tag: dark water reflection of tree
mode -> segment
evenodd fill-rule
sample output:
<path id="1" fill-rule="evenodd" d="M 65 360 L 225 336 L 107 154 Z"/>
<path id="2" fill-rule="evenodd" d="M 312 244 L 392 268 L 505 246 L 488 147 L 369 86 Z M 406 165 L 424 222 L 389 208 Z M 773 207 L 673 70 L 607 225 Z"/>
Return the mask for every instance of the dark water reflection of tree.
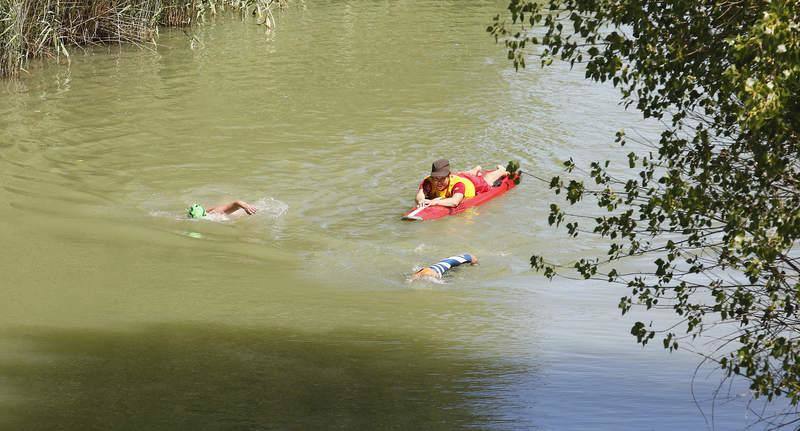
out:
<path id="1" fill-rule="evenodd" d="M 468 358 L 463 349 L 407 336 L 340 331 L 325 333 L 307 333 L 290 330 L 257 329 L 187 323 L 155 325 L 136 331 L 24 328 L 0 332 L 1 339 L 22 342 L 31 347 L 28 353 L 0 361 L 0 381 L 12 399 L 0 403 L 0 428 L 12 430 L 58 429 L 63 430 L 292 429 L 429 429 L 488 428 L 500 418 L 492 418 L 492 385 L 515 372 L 507 367 Z"/>

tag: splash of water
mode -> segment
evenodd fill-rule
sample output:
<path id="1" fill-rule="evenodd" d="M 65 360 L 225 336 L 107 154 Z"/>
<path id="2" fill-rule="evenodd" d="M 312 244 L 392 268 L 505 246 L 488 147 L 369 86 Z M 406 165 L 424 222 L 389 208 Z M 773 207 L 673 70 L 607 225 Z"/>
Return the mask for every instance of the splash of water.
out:
<path id="1" fill-rule="evenodd" d="M 266 197 L 253 202 L 253 206 L 257 208 L 258 212 L 255 214 L 258 216 L 266 216 L 275 219 L 279 218 L 286 214 L 289 208 L 288 204 L 270 197 Z"/>
<path id="2" fill-rule="evenodd" d="M 257 210 L 253 217 L 277 219 L 281 217 L 287 213 L 289 208 L 288 204 L 270 197 L 264 197 L 251 203 Z M 206 221 L 221 222 L 226 222 L 238 219 L 245 216 L 244 211 L 240 210 L 232 214 L 208 214 L 201 219 Z M 153 210 L 148 213 L 154 217 L 168 217 L 176 220 L 199 221 L 200 219 L 191 219 L 186 216 L 186 211 L 182 210 L 177 213 L 173 211 Z"/>

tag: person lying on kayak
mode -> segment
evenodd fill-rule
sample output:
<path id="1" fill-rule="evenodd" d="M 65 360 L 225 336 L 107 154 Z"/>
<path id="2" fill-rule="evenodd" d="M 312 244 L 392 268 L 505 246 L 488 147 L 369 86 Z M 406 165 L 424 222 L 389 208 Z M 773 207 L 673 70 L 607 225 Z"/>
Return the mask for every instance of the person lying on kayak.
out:
<path id="1" fill-rule="evenodd" d="M 421 278 L 432 278 L 441 279 L 445 272 L 446 272 L 452 268 L 468 262 L 471 265 L 476 265 L 478 262 L 477 256 L 465 253 L 460 255 L 450 257 L 442 260 L 435 264 L 420 270 L 413 274 L 411 278 L 412 281 Z"/>
<path id="2" fill-rule="evenodd" d="M 418 207 L 433 205 L 448 207 L 457 207 L 464 198 L 471 198 L 490 189 L 491 185 L 508 174 L 504 166 L 498 165 L 496 170 L 488 172 L 477 166 L 469 171 L 451 174 L 449 161 L 445 159 L 440 159 L 433 162 L 430 176 L 426 177 L 420 184 L 416 197 L 416 202 Z"/>
<path id="3" fill-rule="evenodd" d="M 222 214 L 229 215 L 241 209 L 248 215 L 251 215 L 257 212 L 257 208 L 241 200 L 237 200 L 227 204 L 205 208 L 198 204 L 194 204 L 187 209 L 187 214 L 189 218 L 200 218 L 210 214 Z"/>

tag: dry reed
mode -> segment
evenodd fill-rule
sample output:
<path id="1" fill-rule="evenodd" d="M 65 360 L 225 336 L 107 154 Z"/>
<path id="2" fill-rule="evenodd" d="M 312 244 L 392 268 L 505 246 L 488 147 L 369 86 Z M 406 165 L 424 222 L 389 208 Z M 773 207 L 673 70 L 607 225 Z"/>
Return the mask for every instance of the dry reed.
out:
<path id="1" fill-rule="evenodd" d="M 0 77 L 17 75 L 31 58 L 51 57 L 57 59 L 70 57 L 68 47 L 107 43 L 155 43 L 158 26 L 187 26 L 203 20 L 207 16 L 228 9 L 236 11 L 243 16 L 255 15 L 259 23 L 270 29 L 274 26 L 272 8 L 285 6 L 285 0 L 49 0 L 0 0 Z"/>

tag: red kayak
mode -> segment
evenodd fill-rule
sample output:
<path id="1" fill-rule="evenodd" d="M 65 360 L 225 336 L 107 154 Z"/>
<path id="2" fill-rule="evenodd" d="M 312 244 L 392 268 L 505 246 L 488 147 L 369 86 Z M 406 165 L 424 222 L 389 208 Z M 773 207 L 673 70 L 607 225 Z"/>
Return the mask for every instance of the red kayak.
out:
<path id="1" fill-rule="evenodd" d="M 465 199 L 457 206 L 452 208 L 435 205 L 422 208 L 414 208 L 402 217 L 403 220 L 416 221 L 431 220 L 460 213 L 472 207 L 481 205 L 505 193 L 516 186 L 515 180 L 519 175 L 519 172 L 512 178 L 506 177 L 502 179 L 499 185 L 495 187 L 491 187 L 489 191 L 479 194 L 473 198 Z"/>

